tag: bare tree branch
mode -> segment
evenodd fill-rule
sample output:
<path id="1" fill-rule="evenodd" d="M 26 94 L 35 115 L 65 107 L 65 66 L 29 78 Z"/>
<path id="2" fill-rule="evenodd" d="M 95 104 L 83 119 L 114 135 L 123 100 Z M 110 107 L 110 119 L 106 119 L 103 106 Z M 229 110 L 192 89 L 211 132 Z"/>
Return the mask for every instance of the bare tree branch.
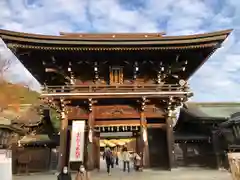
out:
<path id="1" fill-rule="evenodd" d="M 32 88 L 34 84 L 34 80 L 30 79 L 29 80 L 17 83 L 20 85 L 28 89 L 28 90 L 32 90 L 30 89 Z"/>
<path id="2" fill-rule="evenodd" d="M 1 80 L 3 80 L 5 75 L 13 63 L 13 59 L 12 61 L 11 57 L 9 53 L 11 52 L 6 52 L 7 54 L 0 53 L 0 76 Z"/>

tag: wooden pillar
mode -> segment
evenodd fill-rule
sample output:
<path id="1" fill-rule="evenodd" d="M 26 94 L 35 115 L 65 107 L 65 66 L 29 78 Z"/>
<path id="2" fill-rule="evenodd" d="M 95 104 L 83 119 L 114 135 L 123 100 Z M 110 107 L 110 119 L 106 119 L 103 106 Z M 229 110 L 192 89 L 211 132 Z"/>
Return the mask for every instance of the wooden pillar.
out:
<path id="1" fill-rule="evenodd" d="M 176 117 L 175 118 L 171 112 L 172 112 L 172 111 L 168 113 L 166 120 L 166 127 L 167 143 L 168 152 L 169 164 L 169 168 L 170 172 L 171 170 L 174 166 L 174 143 L 173 126 L 173 121 L 174 121 Z"/>
<path id="2" fill-rule="evenodd" d="M 94 169 L 94 165 L 93 154 L 94 153 L 93 148 L 93 136 L 94 130 L 92 124 L 93 117 L 93 113 L 91 112 L 89 113 L 88 124 L 88 128 L 89 126 L 88 132 L 88 136 L 87 140 L 88 138 L 87 145 L 87 155 L 88 159 L 87 157 L 88 161 L 87 162 L 88 170 L 92 170 Z"/>
<path id="3" fill-rule="evenodd" d="M 141 138 L 143 143 L 142 150 L 142 163 L 144 167 L 148 167 L 150 166 L 149 157 L 149 149 L 147 135 L 147 125 L 146 120 L 144 114 L 144 112 L 141 112 L 141 134 L 142 138 Z M 144 137 L 145 136 L 147 137 Z"/>
<path id="4" fill-rule="evenodd" d="M 64 113 L 64 109 L 61 113 L 61 122 L 60 139 L 60 143 L 59 160 L 59 171 L 61 171 L 63 167 L 68 165 L 68 162 L 66 162 L 66 158 L 67 154 L 66 155 L 67 139 L 68 123 L 68 119 L 65 112 Z"/>
<path id="5" fill-rule="evenodd" d="M 88 170 L 93 170 L 94 168 L 94 148 L 93 150 L 94 146 L 93 144 L 94 128 L 94 122 L 95 120 L 94 115 L 94 111 L 93 113 L 94 110 L 92 106 L 93 106 L 93 102 L 92 99 L 89 99 L 88 101 L 89 109 L 88 126 L 88 136 L 87 140 L 88 138 L 87 145 L 87 162 Z"/>
<path id="6" fill-rule="evenodd" d="M 12 154 L 12 172 L 13 174 L 17 174 L 17 167 L 18 169 L 17 165 L 18 167 L 17 161 L 18 157 L 17 159 L 18 155 L 17 147 L 18 149 L 17 143 L 13 142 L 15 143 L 12 143 L 12 148 L 11 146 Z"/>
<path id="7" fill-rule="evenodd" d="M 135 150 L 137 154 L 140 154 L 141 150 L 141 143 L 142 145 L 141 140 L 141 136 L 139 132 L 140 131 L 135 131 L 134 133 L 133 131 L 134 137 L 136 140 L 135 144 L 136 142 L 136 149 Z"/>
<path id="8" fill-rule="evenodd" d="M 218 136 L 218 132 L 219 131 L 216 130 L 212 131 L 212 142 L 213 150 L 216 160 L 216 166 L 217 166 L 216 168 L 220 169 L 224 167 L 221 167 L 221 160 L 220 156 L 221 156 L 219 149 L 219 143 Z"/>
<path id="9" fill-rule="evenodd" d="M 141 162 L 143 166 L 144 167 L 148 167 L 150 166 L 149 153 L 149 149 L 147 133 L 147 123 L 144 113 L 146 99 L 144 98 L 142 98 L 141 108 L 140 115 L 140 129 L 142 145 L 141 152 L 142 152 L 141 155 Z"/>
<path id="10" fill-rule="evenodd" d="M 95 138 L 94 143 L 94 154 L 95 152 L 94 157 L 94 168 L 98 170 L 99 172 L 100 168 L 100 132 L 95 131 L 94 134 L 94 140 Z"/>
<path id="11" fill-rule="evenodd" d="M 187 142 L 183 142 L 185 143 L 181 143 L 182 147 L 183 155 L 183 160 L 184 166 L 188 166 L 188 162 L 187 149 Z"/>

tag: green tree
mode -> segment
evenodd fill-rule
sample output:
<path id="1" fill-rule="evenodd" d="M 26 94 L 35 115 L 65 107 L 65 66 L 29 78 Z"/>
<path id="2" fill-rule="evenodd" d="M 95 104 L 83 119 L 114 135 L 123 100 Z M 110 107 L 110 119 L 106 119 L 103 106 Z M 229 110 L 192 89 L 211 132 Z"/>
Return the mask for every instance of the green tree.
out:
<path id="1" fill-rule="evenodd" d="M 52 124 L 56 132 L 59 132 L 60 128 L 61 121 L 60 114 L 56 109 L 52 108 L 50 108 L 50 116 Z"/>

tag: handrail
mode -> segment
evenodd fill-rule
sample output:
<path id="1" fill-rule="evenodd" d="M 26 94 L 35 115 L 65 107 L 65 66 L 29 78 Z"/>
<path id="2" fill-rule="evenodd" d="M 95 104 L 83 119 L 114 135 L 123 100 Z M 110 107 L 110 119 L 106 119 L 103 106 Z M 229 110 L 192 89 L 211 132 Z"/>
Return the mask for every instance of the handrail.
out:
<path id="1" fill-rule="evenodd" d="M 45 86 L 50 88 L 54 87 L 52 88 L 57 87 L 87 87 L 91 86 L 98 87 L 112 87 L 110 86 L 115 87 L 115 86 L 122 87 L 126 87 L 141 86 L 155 87 L 158 86 L 180 86 L 176 84 L 118 84 L 114 85 L 102 84 L 83 84 L 81 85 L 66 85 L 60 86 L 62 85 L 52 86 Z"/>
<path id="2" fill-rule="evenodd" d="M 134 92 L 138 92 L 157 91 L 155 92 L 162 91 L 187 91 L 188 87 L 183 87 L 179 85 L 173 84 L 165 84 L 161 85 L 157 84 L 156 85 L 150 84 L 145 84 L 121 85 L 108 85 L 96 84 L 93 84 L 89 85 L 76 85 L 56 86 L 45 86 L 42 92 L 46 93 L 55 92 L 53 93 L 60 92 L 91 92 L 117 92 L 128 92 L 132 91 Z"/>

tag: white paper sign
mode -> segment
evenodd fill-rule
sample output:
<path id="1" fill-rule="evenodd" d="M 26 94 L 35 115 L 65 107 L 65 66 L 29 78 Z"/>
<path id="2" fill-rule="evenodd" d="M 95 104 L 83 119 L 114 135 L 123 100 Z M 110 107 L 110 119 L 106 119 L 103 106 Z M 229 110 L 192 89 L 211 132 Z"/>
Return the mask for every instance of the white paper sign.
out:
<path id="1" fill-rule="evenodd" d="M 12 164 L 11 151 L 9 150 L 0 150 L 0 168 L 1 180 L 12 180 Z"/>
<path id="2" fill-rule="evenodd" d="M 84 138 L 85 132 L 84 134 L 85 128 L 85 121 L 81 121 L 82 120 L 78 121 L 73 121 L 72 124 L 72 133 L 71 140 L 70 155 L 70 159 L 69 157 L 70 162 L 78 162 L 83 161 L 84 157 Z"/>

